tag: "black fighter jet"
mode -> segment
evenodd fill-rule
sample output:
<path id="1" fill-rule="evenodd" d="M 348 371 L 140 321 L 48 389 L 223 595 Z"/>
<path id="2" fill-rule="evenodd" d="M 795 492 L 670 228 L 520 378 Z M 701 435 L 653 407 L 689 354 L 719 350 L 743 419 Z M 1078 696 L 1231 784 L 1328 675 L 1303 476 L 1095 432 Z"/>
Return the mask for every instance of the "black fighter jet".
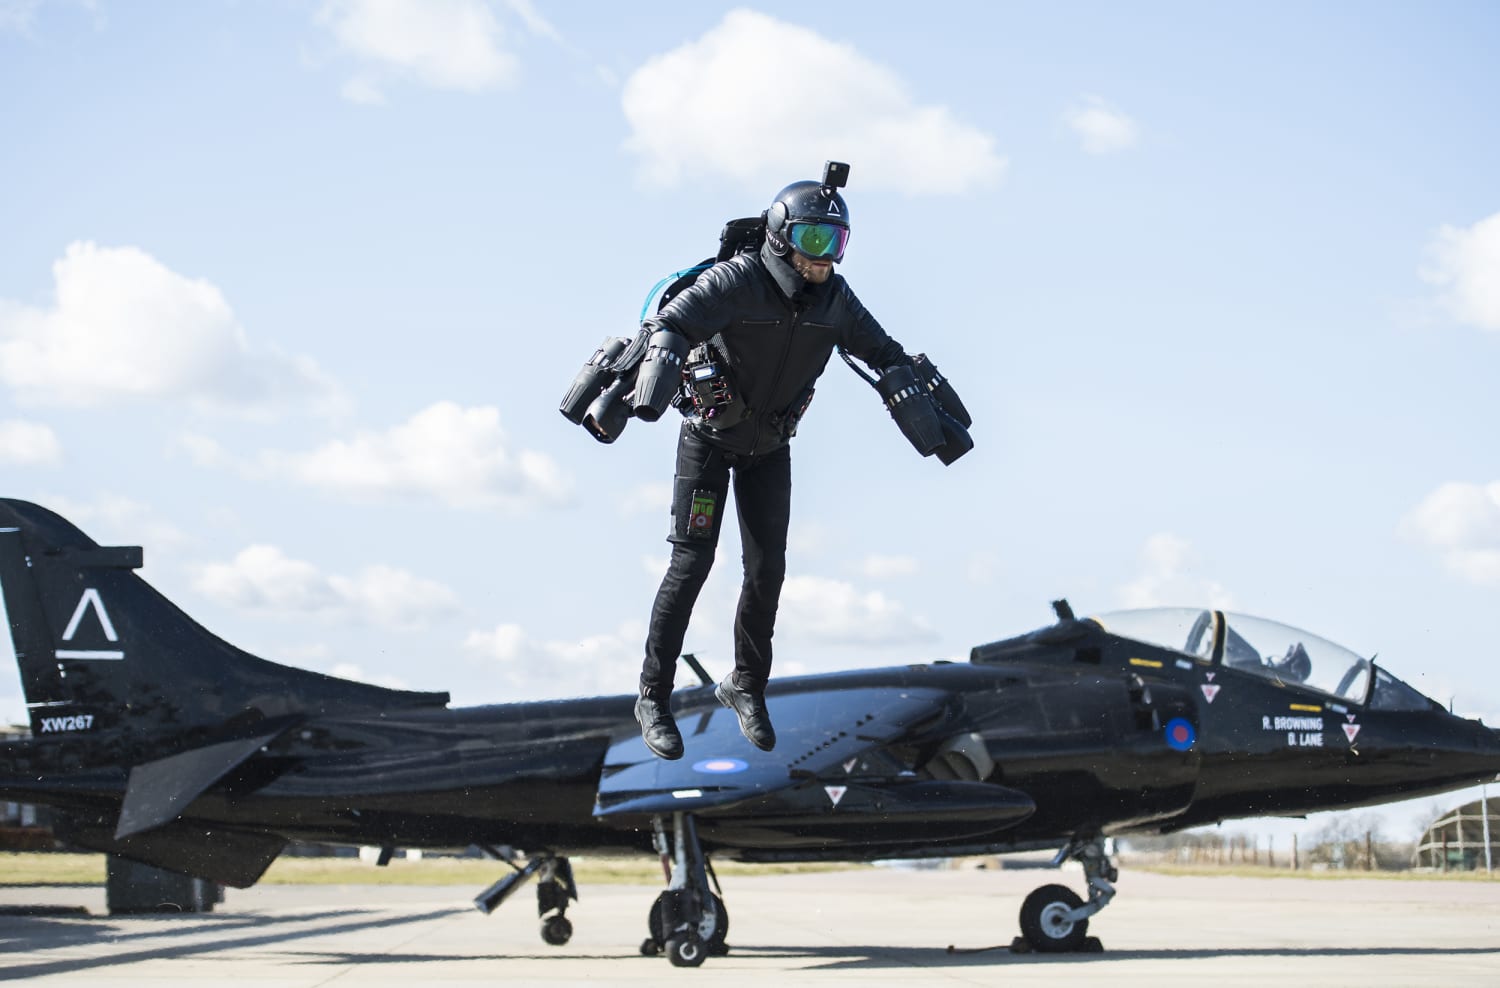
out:
<path id="1" fill-rule="evenodd" d="M 775 679 L 767 697 L 781 737 L 773 753 L 751 747 L 712 693 L 712 678 L 673 697 L 688 756 L 663 762 L 643 747 L 627 695 L 450 709 L 447 694 L 389 690 L 271 663 L 243 652 L 202 628 L 132 572 L 143 562 L 140 547 L 101 547 L 60 516 L 26 501 L 0 500 L 0 588 L 30 714 L 32 738 L 0 745 L 0 798 L 55 807 L 59 834 L 73 844 L 241 888 L 254 883 L 290 840 L 376 846 L 517 848 L 525 861 L 475 900 L 487 913 L 529 879 L 536 879 L 545 940 L 561 944 L 572 934 L 565 910 L 577 894 L 568 854 L 660 853 L 672 877 L 649 910 L 644 950 L 688 967 L 723 949 L 729 919 L 709 859 L 759 862 L 908 859 L 1046 849 L 1083 864 L 1088 898 L 1059 883 L 1036 889 L 1020 908 L 1021 935 L 1037 951 L 1082 949 L 1090 919 L 1115 895 L 1107 836 L 1164 833 L 1238 817 L 1303 814 L 1440 792 L 1490 780 L 1500 768 L 1500 737 L 1479 722 L 1457 718 L 1371 661 L 1320 638 L 1270 621 L 1208 609 L 1155 609 L 1077 619 L 1063 600 L 1050 627 L 973 648 L 969 660 Z"/>

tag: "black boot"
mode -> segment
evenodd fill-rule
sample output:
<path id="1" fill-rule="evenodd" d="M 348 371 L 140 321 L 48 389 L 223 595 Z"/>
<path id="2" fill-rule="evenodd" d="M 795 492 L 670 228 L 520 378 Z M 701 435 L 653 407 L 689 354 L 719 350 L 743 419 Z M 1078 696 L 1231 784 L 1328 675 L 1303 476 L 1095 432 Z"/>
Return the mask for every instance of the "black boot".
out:
<path id="1" fill-rule="evenodd" d="M 656 694 L 643 689 L 634 707 L 635 717 L 641 726 L 643 739 L 648 748 L 658 757 L 669 760 L 680 759 L 684 753 L 684 744 L 670 709 L 670 699 L 658 699 Z"/>
<path id="2" fill-rule="evenodd" d="M 715 695 L 721 704 L 734 711 L 738 718 L 742 734 L 759 749 L 769 751 L 774 748 L 776 740 L 775 734 L 763 696 L 743 689 L 736 685 L 732 673 L 716 686 Z"/>

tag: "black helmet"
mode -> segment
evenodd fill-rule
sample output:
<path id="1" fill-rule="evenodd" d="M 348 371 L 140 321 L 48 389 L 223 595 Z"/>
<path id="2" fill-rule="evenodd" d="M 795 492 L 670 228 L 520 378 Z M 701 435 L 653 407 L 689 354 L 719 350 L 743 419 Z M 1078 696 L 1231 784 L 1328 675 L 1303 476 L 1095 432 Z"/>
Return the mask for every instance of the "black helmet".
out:
<path id="1" fill-rule="evenodd" d="M 767 242 L 775 255 L 784 257 L 793 249 L 804 256 L 816 260 L 841 261 L 850 233 L 848 209 L 842 197 L 834 187 L 814 181 L 798 181 L 781 190 L 766 213 Z"/>

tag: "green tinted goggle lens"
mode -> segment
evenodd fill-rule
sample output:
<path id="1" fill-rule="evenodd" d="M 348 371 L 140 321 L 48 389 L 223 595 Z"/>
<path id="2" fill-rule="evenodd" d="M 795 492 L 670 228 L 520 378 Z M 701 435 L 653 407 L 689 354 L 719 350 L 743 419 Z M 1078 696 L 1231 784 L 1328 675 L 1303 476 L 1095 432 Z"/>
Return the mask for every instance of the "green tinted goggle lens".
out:
<path id="1" fill-rule="evenodd" d="M 811 258 L 841 257 L 848 238 L 849 232 L 846 227 L 824 223 L 797 223 L 790 226 L 789 237 L 796 250 Z"/>

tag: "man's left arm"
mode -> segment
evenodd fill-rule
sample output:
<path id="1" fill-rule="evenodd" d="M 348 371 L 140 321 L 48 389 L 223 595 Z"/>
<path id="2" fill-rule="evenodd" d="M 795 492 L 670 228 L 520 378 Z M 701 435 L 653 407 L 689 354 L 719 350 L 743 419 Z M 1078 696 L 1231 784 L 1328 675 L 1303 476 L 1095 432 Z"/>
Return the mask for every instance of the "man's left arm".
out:
<path id="1" fill-rule="evenodd" d="M 873 369 L 881 370 L 895 366 L 909 366 L 911 362 L 902 345 L 890 336 L 844 282 L 839 287 L 845 319 L 841 328 L 841 344 L 845 350 L 862 360 Z"/>

